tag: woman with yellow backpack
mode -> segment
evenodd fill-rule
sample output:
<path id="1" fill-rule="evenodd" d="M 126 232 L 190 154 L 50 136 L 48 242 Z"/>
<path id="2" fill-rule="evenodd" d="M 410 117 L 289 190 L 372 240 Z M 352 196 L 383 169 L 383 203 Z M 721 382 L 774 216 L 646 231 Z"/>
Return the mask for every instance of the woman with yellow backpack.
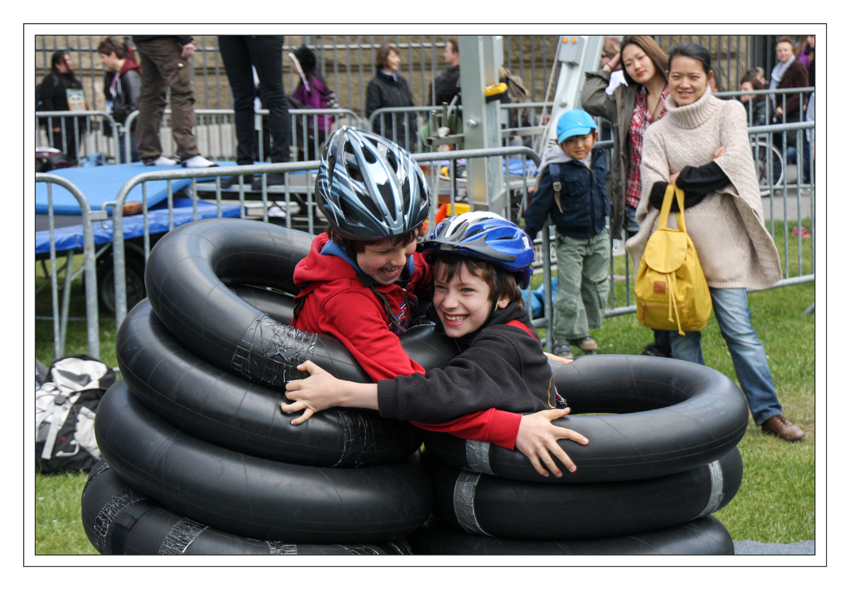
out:
<path id="1" fill-rule="evenodd" d="M 738 101 L 724 101 L 712 96 L 709 83 L 713 75 L 709 51 L 699 45 L 688 43 L 674 48 L 669 54 L 667 77 L 670 93 L 666 102 L 667 116 L 648 128 L 644 140 L 641 169 L 642 189 L 637 215 L 641 230 L 627 242 L 627 249 L 638 267 L 650 237 L 657 230 L 659 214 L 669 184 L 684 190 L 684 219 L 708 284 L 715 316 L 728 347 L 742 389 L 747 398 L 755 424 L 791 443 L 806 436 L 798 426 L 783 416 L 764 348 L 750 323 L 747 289 L 766 289 L 782 277 L 778 254 L 774 243 L 764 224 L 761 200 L 747 130 L 747 113 Z M 673 358 L 704 364 L 699 331 L 681 333 L 670 331 Z M 671 212 L 679 211 L 678 202 L 673 202 Z"/>

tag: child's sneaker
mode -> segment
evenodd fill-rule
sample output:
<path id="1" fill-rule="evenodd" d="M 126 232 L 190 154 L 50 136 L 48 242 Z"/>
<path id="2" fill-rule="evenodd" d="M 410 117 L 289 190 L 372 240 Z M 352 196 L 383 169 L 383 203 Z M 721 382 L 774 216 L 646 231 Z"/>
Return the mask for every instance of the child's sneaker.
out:
<path id="1" fill-rule="evenodd" d="M 563 339 L 556 339 L 554 343 L 554 350 L 553 354 L 560 357 L 568 359 L 574 359 L 569 340 Z"/>
<path id="2" fill-rule="evenodd" d="M 575 339 L 568 341 L 573 345 L 578 347 L 584 352 L 595 352 L 598 348 L 597 344 L 592 336 L 589 335 L 579 339 Z"/>

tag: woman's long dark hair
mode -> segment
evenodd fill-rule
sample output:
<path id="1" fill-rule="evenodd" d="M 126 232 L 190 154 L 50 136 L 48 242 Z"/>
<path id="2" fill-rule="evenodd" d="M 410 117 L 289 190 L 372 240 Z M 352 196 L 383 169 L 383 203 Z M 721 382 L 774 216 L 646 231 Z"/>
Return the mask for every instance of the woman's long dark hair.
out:
<path id="1" fill-rule="evenodd" d="M 666 72 L 668 60 L 668 55 L 657 43 L 651 36 L 627 36 L 623 41 L 620 51 L 621 63 L 623 52 L 628 45 L 634 44 L 641 48 L 650 59 L 655 67 L 657 72 L 666 79 Z M 622 69 L 625 80 L 630 85 L 635 85 L 636 83 L 629 75 L 624 66 Z"/>
<path id="2" fill-rule="evenodd" d="M 59 72 L 56 66 L 64 61 L 64 56 L 70 53 L 66 50 L 57 50 L 52 54 L 51 61 L 51 73 L 57 76 L 61 75 L 70 77 L 72 80 L 76 81 L 77 79 L 73 71 L 69 70 L 67 73 L 63 73 Z"/>

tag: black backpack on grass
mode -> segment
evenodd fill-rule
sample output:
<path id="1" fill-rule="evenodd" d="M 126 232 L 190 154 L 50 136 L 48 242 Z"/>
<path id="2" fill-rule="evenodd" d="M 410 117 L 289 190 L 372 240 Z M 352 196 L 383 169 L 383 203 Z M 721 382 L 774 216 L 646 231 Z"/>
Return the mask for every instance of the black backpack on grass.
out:
<path id="1" fill-rule="evenodd" d="M 67 471 L 90 470 L 101 457 L 94 435 L 94 419 L 99 402 L 105 392 L 115 381 L 115 372 L 104 363 L 87 355 L 71 355 L 57 360 L 51 365 L 44 382 L 38 386 L 36 394 L 36 466 L 38 471 L 44 474 Z"/>

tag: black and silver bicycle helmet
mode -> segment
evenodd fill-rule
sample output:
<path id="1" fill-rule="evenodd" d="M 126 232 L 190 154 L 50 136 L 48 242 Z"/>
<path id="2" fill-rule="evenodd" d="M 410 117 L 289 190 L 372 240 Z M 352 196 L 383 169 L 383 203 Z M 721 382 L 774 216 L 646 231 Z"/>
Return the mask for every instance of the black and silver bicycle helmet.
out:
<path id="1" fill-rule="evenodd" d="M 345 126 L 332 135 L 323 153 L 316 180 L 316 191 L 322 212 L 336 232 L 350 239 L 377 239 L 400 235 L 416 228 L 429 217 L 430 198 L 423 174 L 408 152 L 393 142 L 372 132 Z"/>

